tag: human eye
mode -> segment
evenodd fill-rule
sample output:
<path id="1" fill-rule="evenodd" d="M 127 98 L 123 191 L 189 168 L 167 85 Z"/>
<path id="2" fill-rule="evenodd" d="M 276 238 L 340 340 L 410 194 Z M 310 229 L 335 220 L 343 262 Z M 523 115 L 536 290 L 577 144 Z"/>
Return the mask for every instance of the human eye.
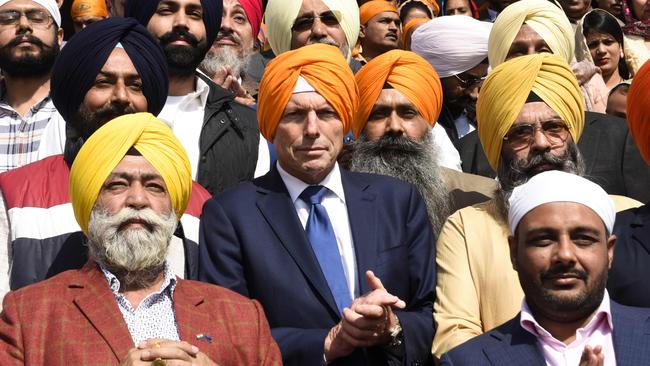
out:
<path id="1" fill-rule="evenodd" d="M 556 133 L 561 132 L 565 130 L 566 126 L 563 122 L 559 121 L 547 121 L 542 124 L 542 126 L 543 130 L 547 132 Z"/>

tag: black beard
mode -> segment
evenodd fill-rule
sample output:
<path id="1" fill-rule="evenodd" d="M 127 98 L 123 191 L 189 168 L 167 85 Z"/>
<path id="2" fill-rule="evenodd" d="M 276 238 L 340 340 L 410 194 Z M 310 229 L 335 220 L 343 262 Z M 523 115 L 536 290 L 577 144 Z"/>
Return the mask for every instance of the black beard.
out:
<path id="1" fill-rule="evenodd" d="M 84 104 L 82 104 L 73 119 L 72 124 L 74 128 L 85 141 L 88 137 L 107 122 L 119 116 L 137 112 L 129 105 L 112 103 L 93 112 L 88 109 Z"/>
<path id="2" fill-rule="evenodd" d="M 165 54 L 168 65 L 170 76 L 186 76 L 193 75 L 195 71 L 203 59 L 208 50 L 208 46 L 205 40 L 199 42 L 194 35 L 183 29 L 176 29 L 161 36 L 159 40 Z M 189 46 L 174 45 L 170 43 L 182 39 L 189 43 Z"/>
<path id="3" fill-rule="evenodd" d="M 0 68 L 5 74 L 13 77 L 28 78 L 34 78 L 46 76 L 50 73 L 60 50 L 58 43 L 55 40 L 52 46 L 45 45 L 41 40 L 32 35 L 19 35 L 3 47 L 0 47 Z M 39 47 L 41 52 L 36 55 L 26 54 L 16 57 L 12 55 L 12 49 L 24 40 L 25 38 L 31 43 Z"/>

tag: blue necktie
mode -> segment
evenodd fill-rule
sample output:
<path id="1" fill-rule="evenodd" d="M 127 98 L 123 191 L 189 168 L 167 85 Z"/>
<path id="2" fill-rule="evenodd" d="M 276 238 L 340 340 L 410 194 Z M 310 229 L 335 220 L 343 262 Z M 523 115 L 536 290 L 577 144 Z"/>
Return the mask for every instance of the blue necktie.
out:
<path id="1" fill-rule="evenodd" d="M 336 239 L 329 217 L 325 208 L 321 203 L 324 196 L 328 191 L 326 187 L 318 185 L 308 187 L 303 191 L 299 197 L 304 201 L 311 206 L 306 228 L 306 233 L 338 308 L 340 315 L 344 307 L 349 307 L 351 303 L 350 296 Z"/>

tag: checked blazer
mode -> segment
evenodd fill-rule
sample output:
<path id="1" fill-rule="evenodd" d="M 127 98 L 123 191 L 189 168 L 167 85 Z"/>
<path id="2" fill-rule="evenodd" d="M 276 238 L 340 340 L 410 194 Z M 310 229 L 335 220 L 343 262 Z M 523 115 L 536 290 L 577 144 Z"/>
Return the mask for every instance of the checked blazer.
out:
<path id="1" fill-rule="evenodd" d="M 118 365 L 134 344 L 128 329 L 104 275 L 94 262 L 88 262 L 82 269 L 66 271 L 50 279 L 7 294 L 4 300 L 4 310 L 0 319 L 0 365 L 45 365 L 49 366 L 86 365 Z M 272 339 L 267 321 L 260 304 L 228 290 L 212 285 L 186 280 L 178 279 L 174 294 L 174 304 L 180 339 L 196 346 L 221 366 L 234 365 L 281 365 L 281 358 L 277 345 Z M 211 341 L 197 339 L 198 334 L 210 335 Z"/>

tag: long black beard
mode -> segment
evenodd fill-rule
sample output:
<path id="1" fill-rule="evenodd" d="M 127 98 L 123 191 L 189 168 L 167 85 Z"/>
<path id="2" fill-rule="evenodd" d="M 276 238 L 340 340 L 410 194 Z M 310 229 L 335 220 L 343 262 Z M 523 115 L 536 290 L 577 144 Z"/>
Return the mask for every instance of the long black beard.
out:
<path id="1" fill-rule="evenodd" d="M 193 75 L 207 52 L 208 46 L 205 39 L 200 41 L 191 33 L 183 29 L 176 29 L 161 36 L 159 40 L 165 54 L 168 65 L 169 75 L 173 77 L 180 77 Z M 191 45 L 187 46 L 174 45 L 170 43 L 179 39 L 184 39 Z"/>
<path id="2" fill-rule="evenodd" d="M 45 45 L 41 40 L 31 35 L 19 35 L 7 44 L 0 48 L 0 69 L 7 75 L 22 78 L 34 78 L 46 76 L 50 73 L 60 50 L 58 43 L 55 40 L 52 46 Z M 12 55 L 12 49 L 26 37 L 28 41 L 40 47 L 41 51 L 39 54 L 35 55 L 28 54 L 17 57 Z"/>
<path id="3" fill-rule="evenodd" d="M 385 135 L 374 141 L 368 141 L 363 137 L 355 143 L 350 170 L 358 172 L 374 173 L 394 177 L 415 185 L 425 202 L 434 233 L 438 234 L 444 222 L 451 212 L 448 190 L 436 161 L 436 152 L 433 145 L 431 136 L 428 132 L 420 143 L 403 136 Z"/>

